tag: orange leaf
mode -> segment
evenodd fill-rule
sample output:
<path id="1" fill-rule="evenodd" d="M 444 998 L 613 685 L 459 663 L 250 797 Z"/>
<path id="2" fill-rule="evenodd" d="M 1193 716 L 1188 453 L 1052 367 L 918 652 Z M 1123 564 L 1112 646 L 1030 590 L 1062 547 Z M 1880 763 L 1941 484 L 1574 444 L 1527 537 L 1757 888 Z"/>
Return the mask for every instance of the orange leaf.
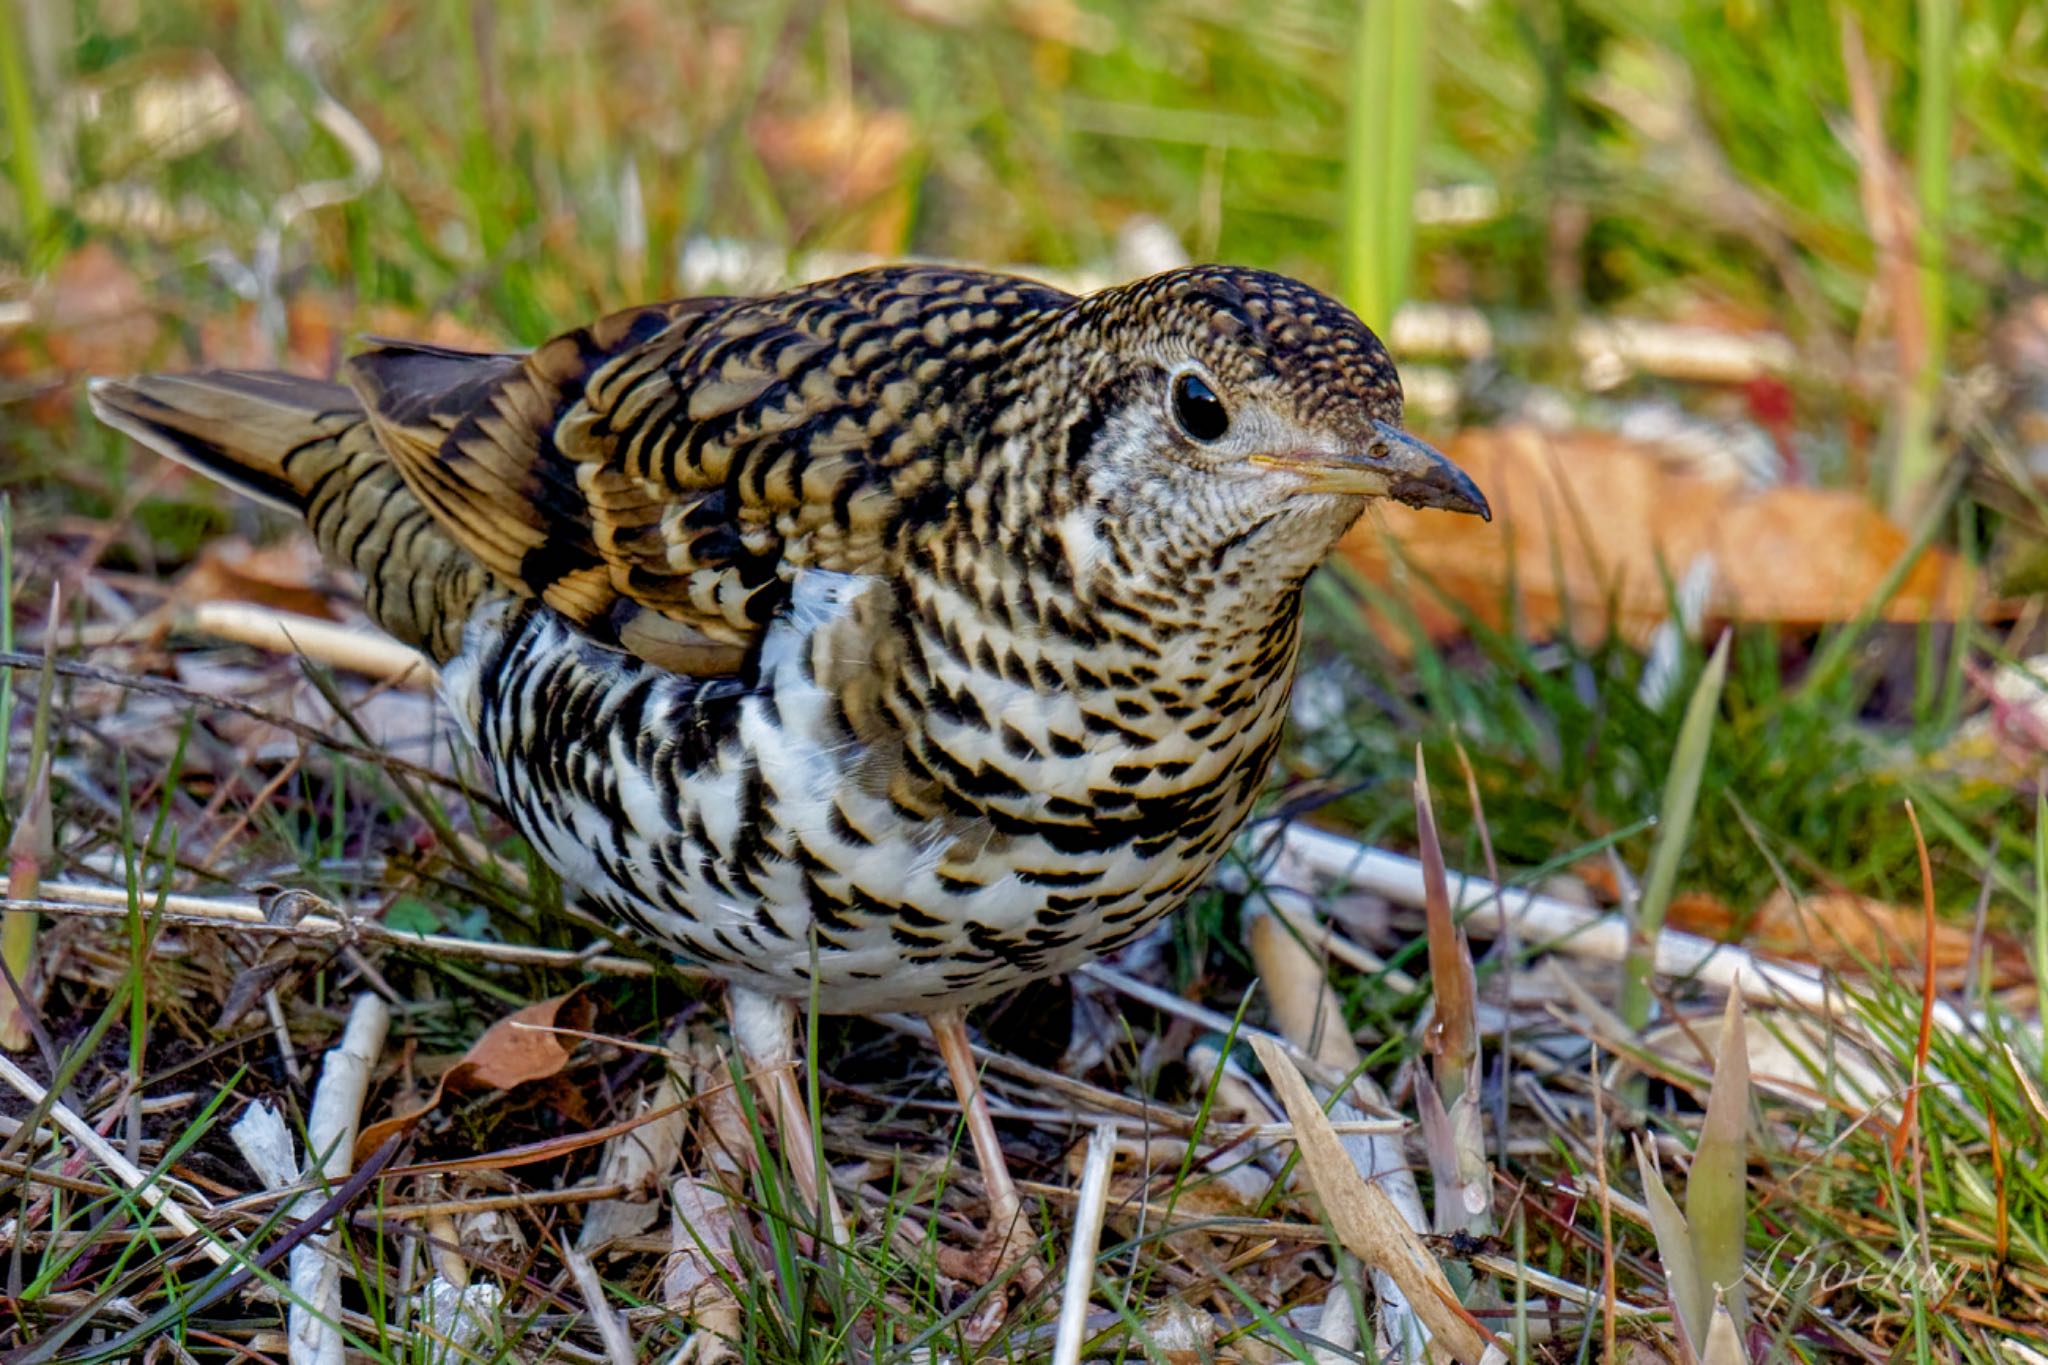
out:
<path id="1" fill-rule="evenodd" d="M 612 1138 L 664 1119 L 689 1108 L 688 1101 L 641 1114 L 598 1129 L 569 1134 L 466 1158 L 453 1158 L 388 1169 L 384 1174 L 386 1178 L 417 1174 L 506 1169 L 558 1158 L 569 1153 L 601 1145 Z"/>
<path id="2" fill-rule="evenodd" d="M 1674 897 L 1666 916 L 1669 928 L 1724 942 L 1740 942 L 1753 952 L 1845 973 L 1914 971 L 1925 955 L 1927 927 L 1923 911 L 1841 891 L 1817 891 L 1795 898 L 1780 888 L 1746 912 L 1709 893 L 1683 890 Z M 1934 923 L 1932 945 L 1936 975 L 1948 988 L 1962 984 L 1961 973 L 1968 964 L 1972 931 L 1967 923 L 1941 918 Z M 1991 929 L 1986 934 L 1979 961 L 1989 968 L 1995 990 L 2024 985 L 2032 979 L 2024 950 L 2012 935 Z M 1608 864 L 1591 859 L 1573 869 L 1576 875 L 1604 899 L 1615 900 L 1618 890 Z"/>
<path id="3" fill-rule="evenodd" d="M 579 987 L 569 993 L 525 1007 L 489 1027 L 443 1080 L 443 1087 L 459 1090 L 506 1089 L 555 1075 L 563 1069 L 577 1040 L 564 1038 L 550 1031 L 558 1026 L 576 1031 L 587 1029 L 595 1012 Z"/>
<path id="4" fill-rule="evenodd" d="M 201 551 L 194 565 L 179 580 L 173 593 L 178 602 L 192 606 L 209 602 L 234 601 L 251 603 L 302 616 L 334 619 L 328 595 L 318 584 L 323 575 L 322 558 L 310 537 L 298 536 L 258 549 L 239 537 L 208 543 Z"/>
<path id="5" fill-rule="evenodd" d="M 358 1157 L 375 1149 L 393 1134 L 408 1133 L 437 1108 L 447 1091 L 504 1090 L 558 1074 L 566 1064 L 577 1039 L 563 1037 L 550 1031 L 558 1027 L 574 1031 L 586 1031 L 595 1012 L 580 986 L 569 993 L 529 1005 L 492 1025 L 443 1077 L 425 1104 L 413 1112 L 384 1119 L 362 1128 L 355 1147 Z"/>
<path id="6" fill-rule="evenodd" d="M 406 1114 L 392 1116 L 360 1128 L 354 1148 L 354 1160 L 359 1166 L 369 1153 L 374 1152 L 389 1138 L 398 1134 L 409 1134 L 420 1122 L 437 1108 L 443 1096 L 444 1086 L 438 1083 L 423 1106 Z"/>
<path id="7" fill-rule="evenodd" d="M 1715 574 L 1705 616 L 1713 620 L 1813 624 L 1853 619 L 1906 550 L 1909 536 L 1854 492 L 1789 486 L 1757 491 L 1685 471 L 1656 446 L 1598 432 L 1545 433 L 1530 428 L 1474 429 L 1455 436 L 1444 449 L 1483 488 L 1495 512 L 1493 523 L 1386 505 L 1346 537 L 1341 551 L 1369 580 L 1401 590 L 1434 638 L 1456 633 L 1457 617 L 1425 585 L 1404 586 L 1398 565 L 1404 560 L 1433 580 L 1448 596 L 1494 627 L 1513 624 L 1531 635 L 1565 632 L 1582 641 L 1598 641 L 1608 629 L 1610 603 L 1623 636 L 1640 642 L 1669 615 L 1666 579 L 1679 580 L 1701 557 L 1711 555 Z M 1882 613 L 1889 620 L 1951 619 L 1969 609 L 1973 580 L 1956 557 L 1936 547 L 1923 554 Z"/>

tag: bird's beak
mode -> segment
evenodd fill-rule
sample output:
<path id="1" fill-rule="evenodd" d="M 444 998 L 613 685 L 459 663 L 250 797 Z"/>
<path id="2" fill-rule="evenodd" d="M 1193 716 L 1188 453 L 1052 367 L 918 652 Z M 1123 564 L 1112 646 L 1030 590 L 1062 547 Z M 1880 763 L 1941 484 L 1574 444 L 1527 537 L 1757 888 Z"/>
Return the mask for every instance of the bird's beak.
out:
<path id="1" fill-rule="evenodd" d="M 1310 452 L 1252 456 L 1253 463 L 1289 470 L 1304 481 L 1302 491 L 1391 499 L 1418 508 L 1433 508 L 1476 514 L 1490 522 L 1490 505 L 1469 476 L 1433 447 L 1387 422 L 1373 422 L 1373 437 L 1363 450 L 1334 453 Z"/>

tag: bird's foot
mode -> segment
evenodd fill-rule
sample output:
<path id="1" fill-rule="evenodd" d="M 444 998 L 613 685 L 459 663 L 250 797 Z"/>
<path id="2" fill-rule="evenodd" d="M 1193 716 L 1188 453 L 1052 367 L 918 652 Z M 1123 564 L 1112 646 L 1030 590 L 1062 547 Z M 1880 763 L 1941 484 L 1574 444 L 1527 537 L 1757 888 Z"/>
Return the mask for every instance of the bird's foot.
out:
<path id="1" fill-rule="evenodd" d="M 1029 1216 L 1021 1214 L 1000 1224 L 991 1222 L 977 1246 L 971 1249 L 943 1246 L 939 1251 L 939 1269 L 949 1277 L 976 1286 L 990 1284 L 1007 1277 L 1027 1294 L 1035 1292 L 1047 1279 L 1047 1271 L 1038 1254 L 1037 1238 Z"/>

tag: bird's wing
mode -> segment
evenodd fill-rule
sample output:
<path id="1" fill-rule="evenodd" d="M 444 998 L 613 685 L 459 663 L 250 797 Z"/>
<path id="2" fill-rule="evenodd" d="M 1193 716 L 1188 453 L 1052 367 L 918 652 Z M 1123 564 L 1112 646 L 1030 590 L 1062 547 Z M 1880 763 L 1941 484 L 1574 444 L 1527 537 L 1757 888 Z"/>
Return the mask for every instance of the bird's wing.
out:
<path id="1" fill-rule="evenodd" d="M 437 520 L 503 583 L 539 598 L 592 636 L 679 671 L 708 676 L 738 671 L 802 567 L 854 574 L 890 573 L 900 557 L 904 524 L 944 500 L 945 383 L 934 383 L 934 361 L 965 360 L 930 342 L 932 314 L 991 323 L 1015 290 L 1051 295 L 1019 282 L 950 271 L 880 271 L 762 300 L 700 299 L 630 310 L 557 338 L 524 356 L 482 355 L 387 342 L 353 359 L 347 372 L 386 450 Z M 989 325 L 974 355 L 999 343 L 1002 328 Z"/>

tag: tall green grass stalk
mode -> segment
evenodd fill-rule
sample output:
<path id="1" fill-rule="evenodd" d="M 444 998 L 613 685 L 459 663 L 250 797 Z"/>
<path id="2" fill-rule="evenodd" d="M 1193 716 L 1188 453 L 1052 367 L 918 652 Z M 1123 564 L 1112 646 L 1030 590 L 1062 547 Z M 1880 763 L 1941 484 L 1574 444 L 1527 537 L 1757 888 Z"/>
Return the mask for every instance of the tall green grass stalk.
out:
<path id="1" fill-rule="evenodd" d="M 1344 183 L 1345 238 L 1341 282 L 1346 299 L 1369 325 L 1384 331 L 1407 290 L 1413 250 L 1413 214 L 1427 77 L 1427 0 L 1361 0 L 1351 69 Z"/>
<path id="2" fill-rule="evenodd" d="M 2036 982 L 2038 1016 L 2048 1021 L 2048 794 L 2037 793 L 2035 816 L 2033 910 L 2034 973 Z M 2048 1062 L 2048 1042 L 2043 1042 L 2039 1061 Z"/>
<path id="3" fill-rule="evenodd" d="M 1731 636 L 1723 633 L 1688 702 L 1664 790 L 1657 833 L 1624 964 L 1619 1015 L 1630 1030 L 1638 1032 L 1648 1023 L 1656 945 L 1676 886 L 1678 871 L 1689 835 L 1727 671 Z"/>
<path id="4" fill-rule="evenodd" d="M 1898 418 L 1897 445 L 1889 493 L 1890 512 L 1896 520 L 1911 521 L 1923 508 L 1939 473 L 1941 454 L 1934 441 L 1946 351 L 1948 288 L 1945 272 L 1945 229 L 1949 214 L 1956 0 L 1918 0 L 1918 93 L 1915 128 L 1916 271 L 1924 337 L 1918 372 L 1904 378 Z"/>
<path id="5" fill-rule="evenodd" d="M 27 245 L 32 250 L 41 240 L 50 213 L 43 180 L 33 95 L 26 56 L 28 17 L 26 7 L 15 3 L 0 22 L 0 107 L 4 107 L 10 135 L 10 164 Z"/>

